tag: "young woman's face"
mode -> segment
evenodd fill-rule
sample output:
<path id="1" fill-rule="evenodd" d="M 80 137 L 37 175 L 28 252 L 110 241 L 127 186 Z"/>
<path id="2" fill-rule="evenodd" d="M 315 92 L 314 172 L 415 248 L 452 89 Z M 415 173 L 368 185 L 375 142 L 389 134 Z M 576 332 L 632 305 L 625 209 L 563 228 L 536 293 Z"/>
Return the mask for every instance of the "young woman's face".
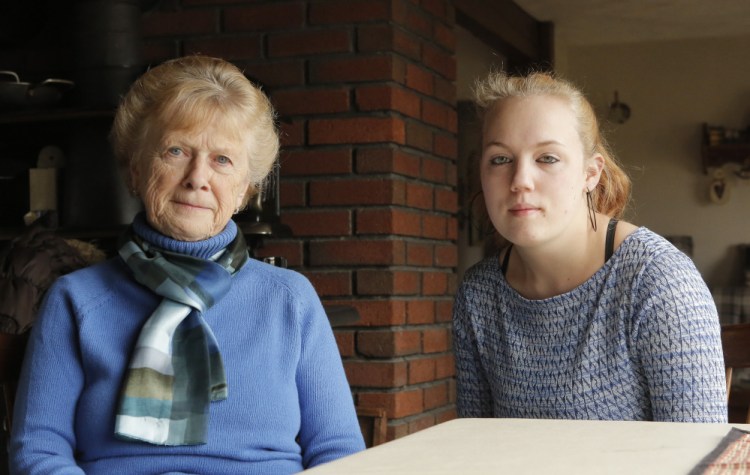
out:
<path id="1" fill-rule="evenodd" d="M 142 199 L 149 223 L 160 232 L 179 240 L 196 241 L 211 237 L 222 231 L 236 210 L 241 205 L 250 183 L 248 144 L 239 141 L 220 124 L 211 123 L 204 127 L 196 127 L 191 130 L 166 130 L 158 140 L 153 156 L 145 156 L 135 164 L 131 172 L 138 194 Z"/>
<path id="2" fill-rule="evenodd" d="M 583 232 L 587 223 L 586 190 L 594 188 L 600 176 L 601 156 L 585 156 L 577 128 L 577 121 L 569 104 L 560 98 L 544 95 L 505 99 L 494 105 L 485 118 L 483 133 L 483 152 L 480 165 L 482 187 L 488 212 L 494 226 L 503 237 L 519 246 L 531 246 L 540 245 L 562 235 L 568 231 Z"/>

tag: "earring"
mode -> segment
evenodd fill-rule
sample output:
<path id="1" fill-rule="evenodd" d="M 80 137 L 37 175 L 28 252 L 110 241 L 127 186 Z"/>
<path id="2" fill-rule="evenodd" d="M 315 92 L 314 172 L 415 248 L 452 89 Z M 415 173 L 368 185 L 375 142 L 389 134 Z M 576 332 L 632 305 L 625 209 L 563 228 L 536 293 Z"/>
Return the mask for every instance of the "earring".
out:
<path id="1" fill-rule="evenodd" d="M 588 216 L 594 231 L 598 230 L 597 229 L 596 216 L 594 207 L 593 198 L 590 190 L 586 190 L 586 196 L 588 212 Z"/>

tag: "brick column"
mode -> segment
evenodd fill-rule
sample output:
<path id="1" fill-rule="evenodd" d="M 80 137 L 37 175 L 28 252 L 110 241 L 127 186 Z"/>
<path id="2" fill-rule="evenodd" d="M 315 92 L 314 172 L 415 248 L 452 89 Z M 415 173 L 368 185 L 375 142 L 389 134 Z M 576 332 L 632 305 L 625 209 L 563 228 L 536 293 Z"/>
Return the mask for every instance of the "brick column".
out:
<path id="1" fill-rule="evenodd" d="M 285 255 L 291 267 L 307 275 L 326 304 L 355 306 L 362 319 L 353 326 L 334 329 L 357 406 L 385 408 L 389 419 L 388 438 L 394 439 L 455 417 L 454 361 L 451 349 L 450 322 L 457 258 L 456 131 L 454 35 L 455 13 L 449 0 L 340 0 L 277 1 L 175 0 L 144 15 L 145 55 L 153 61 L 191 52 L 217 55 L 236 63 L 265 86 L 282 118 L 281 193 L 282 221 L 293 229 L 294 239 L 268 239 L 260 255 Z"/>

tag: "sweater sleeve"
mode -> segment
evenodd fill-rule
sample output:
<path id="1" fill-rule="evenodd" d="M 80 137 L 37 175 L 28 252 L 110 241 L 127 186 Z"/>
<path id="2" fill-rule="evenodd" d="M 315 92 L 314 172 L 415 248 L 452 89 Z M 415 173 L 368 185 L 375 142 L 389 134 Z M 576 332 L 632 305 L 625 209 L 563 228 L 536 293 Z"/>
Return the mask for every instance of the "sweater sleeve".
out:
<path id="1" fill-rule="evenodd" d="M 475 328 L 472 324 L 471 315 L 468 308 L 467 293 L 467 285 L 461 285 L 455 299 L 453 314 L 453 342 L 456 362 L 457 396 L 457 413 L 459 417 L 493 417 L 491 390 L 480 360 L 479 345 Z"/>
<path id="2" fill-rule="evenodd" d="M 76 344 L 77 340 L 72 306 L 60 285 L 53 285 L 43 301 L 37 320 L 32 328 L 17 391 L 10 445 L 10 472 L 16 474 L 48 474 L 63 475 L 84 473 L 77 465 L 74 458 L 75 446 L 74 421 L 76 406 L 83 384 L 83 372 Z"/>
<path id="3" fill-rule="evenodd" d="M 335 460 L 365 449 L 354 406 L 350 388 L 345 375 L 340 355 L 330 324 L 320 301 L 311 284 L 306 281 L 296 307 L 300 317 L 302 348 L 296 376 L 301 416 L 301 425 L 299 439 L 302 448 L 303 466 L 307 468 Z"/>
<path id="4" fill-rule="evenodd" d="M 725 376 L 718 315 L 713 299 L 701 276 L 688 257 L 678 253 L 666 253 L 657 257 L 643 269 L 634 300 L 635 306 L 634 336 L 637 354 L 647 382 L 655 421 L 701 422 L 727 422 L 727 414 Z"/>

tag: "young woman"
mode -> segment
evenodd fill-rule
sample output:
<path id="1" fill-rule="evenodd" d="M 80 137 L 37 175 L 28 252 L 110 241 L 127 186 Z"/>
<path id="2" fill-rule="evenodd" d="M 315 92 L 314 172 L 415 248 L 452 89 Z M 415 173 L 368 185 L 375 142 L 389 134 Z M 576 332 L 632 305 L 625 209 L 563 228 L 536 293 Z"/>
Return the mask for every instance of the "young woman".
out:
<path id="1" fill-rule="evenodd" d="M 629 198 L 630 181 L 608 152 L 591 105 L 574 85 L 546 73 L 534 73 L 521 78 L 494 72 L 477 86 L 477 103 L 483 112 L 483 151 L 480 165 L 482 188 L 489 217 L 497 232 L 509 244 L 468 271 L 459 289 L 454 306 L 454 343 L 456 352 L 458 413 L 462 417 L 498 417 L 725 422 L 727 415 L 719 320 L 711 294 L 690 259 L 653 231 L 619 220 Z"/>

